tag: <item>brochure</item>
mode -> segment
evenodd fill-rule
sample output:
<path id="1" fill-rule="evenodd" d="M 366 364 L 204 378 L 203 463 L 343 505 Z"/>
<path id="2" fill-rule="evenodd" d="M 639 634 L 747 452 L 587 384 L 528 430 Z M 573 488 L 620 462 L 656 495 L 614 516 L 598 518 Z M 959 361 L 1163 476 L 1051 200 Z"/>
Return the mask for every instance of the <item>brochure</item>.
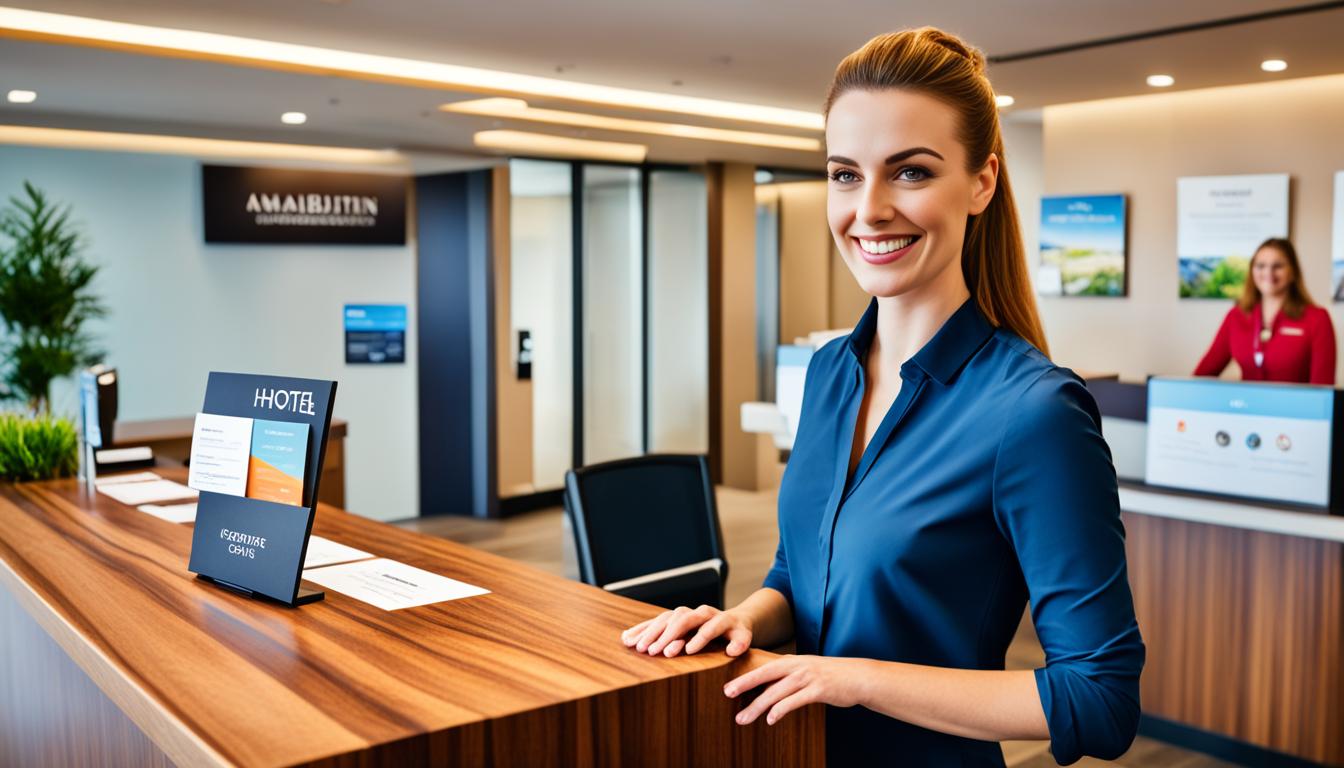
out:
<path id="1" fill-rule="evenodd" d="M 247 497 L 287 504 L 302 506 L 304 501 L 304 477 L 307 455 L 309 427 L 306 423 L 298 423 L 255 419 L 252 426 L 251 449 L 246 488 Z"/>

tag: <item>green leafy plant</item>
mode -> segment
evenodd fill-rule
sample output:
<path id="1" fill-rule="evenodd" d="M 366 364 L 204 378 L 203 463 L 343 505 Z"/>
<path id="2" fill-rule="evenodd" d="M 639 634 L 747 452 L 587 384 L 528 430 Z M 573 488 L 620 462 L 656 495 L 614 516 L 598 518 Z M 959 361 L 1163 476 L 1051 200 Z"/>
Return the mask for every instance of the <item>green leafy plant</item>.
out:
<path id="1" fill-rule="evenodd" d="M 11 413 L 0 413 L 0 480 L 15 482 L 48 479 L 73 475 L 77 471 L 79 450 L 76 430 L 72 421 L 47 415 L 29 416 Z"/>
<path id="2" fill-rule="evenodd" d="M 0 318 L 4 325 L 5 366 L 0 372 L 4 397 L 23 400 L 34 413 L 48 413 L 51 381 L 98 361 L 102 355 L 84 329 L 85 322 L 105 315 L 107 311 L 90 289 L 98 268 L 83 260 L 84 241 L 69 220 L 69 208 L 52 204 L 43 192 L 25 180 L 23 198 L 11 197 L 7 208 L 0 212 Z"/>

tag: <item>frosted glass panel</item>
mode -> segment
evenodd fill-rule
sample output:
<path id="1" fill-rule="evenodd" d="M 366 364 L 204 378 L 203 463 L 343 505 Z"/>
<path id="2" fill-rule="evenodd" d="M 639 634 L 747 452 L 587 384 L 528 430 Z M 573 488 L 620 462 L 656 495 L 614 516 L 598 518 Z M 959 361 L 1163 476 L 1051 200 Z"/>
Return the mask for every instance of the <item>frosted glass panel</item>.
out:
<path id="1" fill-rule="evenodd" d="M 532 344 L 532 438 L 534 491 L 563 487 L 563 473 L 572 466 L 573 414 L 573 298 L 572 172 L 570 163 L 523 160 L 510 161 L 511 299 L 511 349 L 516 349 L 519 330 L 529 331 Z"/>
<path id="2" fill-rule="evenodd" d="M 609 166 L 585 166 L 584 171 L 583 225 L 584 245 L 582 302 L 584 323 L 583 376 L 583 464 L 589 464 L 643 454 L 643 343 L 642 230 L 639 169 Z"/>
<path id="3" fill-rule="evenodd" d="M 708 246 L 706 181 L 699 173 L 660 170 L 651 172 L 649 187 L 649 451 L 669 453 L 704 453 L 708 451 Z"/>

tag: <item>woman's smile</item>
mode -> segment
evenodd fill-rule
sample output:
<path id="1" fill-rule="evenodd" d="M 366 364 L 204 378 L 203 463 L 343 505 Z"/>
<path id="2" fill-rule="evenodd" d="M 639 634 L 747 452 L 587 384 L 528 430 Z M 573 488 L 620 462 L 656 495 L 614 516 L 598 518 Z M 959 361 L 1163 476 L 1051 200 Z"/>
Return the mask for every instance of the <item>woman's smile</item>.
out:
<path id="1" fill-rule="evenodd" d="M 915 244 L 921 239 L 920 235 L 907 234 L 903 235 L 887 234 L 889 235 L 874 235 L 852 236 L 851 240 L 855 242 L 863 259 L 870 264 L 879 265 L 891 263 L 901 258 L 911 252 Z"/>

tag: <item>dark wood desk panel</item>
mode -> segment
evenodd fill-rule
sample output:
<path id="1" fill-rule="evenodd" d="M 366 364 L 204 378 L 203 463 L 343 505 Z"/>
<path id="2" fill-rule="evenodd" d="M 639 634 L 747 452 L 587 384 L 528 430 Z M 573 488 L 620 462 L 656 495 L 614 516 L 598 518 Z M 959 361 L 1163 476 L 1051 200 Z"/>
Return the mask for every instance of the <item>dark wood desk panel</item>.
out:
<path id="1" fill-rule="evenodd" d="M 1327 765 L 1344 765 L 1344 543 L 1124 512 L 1129 571 L 1136 612 L 1147 649 L 1147 663 L 1140 683 L 1144 713 Z"/>
<path id="2" fill-rule="evenodd" d="M 815 706 L 774 726 L 737 726 L 732 719 L 740 705 L 722 696 L 723 683 L 774 656 L 757 650 L 736 661 L 718 653 L 668 660 L 631 652 L 619 645 L 619 630 L 651 614 L 654 608 L 441 539 L 427 537 L 320 505 L 314 533 L 492 590 L 489 595 L 389 613 L 328 590 L 326 601 L 296 609 L 250 600 L 199 582 L 186 570 L 191 527 L 168 523 L 98 495 L 90 499 L 73 480 L 0 487 L 0 584 L 127 719 L 176 764 L 328 765 L 431 763 L 554 765 L 823 764 L 823 710 Z M 5 721 L 6 733 L 23 731 Z"/>
<path id="3" fill-rule="evenodd" d="M 184 466 L 189 458 L 194 417 L 131 421 L 117 421 L 114 426 L 112 448 L 148 446 L 154 450 L 157 458 L 166 459 L 171 466 Z M 348 422 L 333 417 L 330 430 L 319 490 L 319 501 L 337 507 L 345 507 L 344 441 L 348 431 Z"/>

